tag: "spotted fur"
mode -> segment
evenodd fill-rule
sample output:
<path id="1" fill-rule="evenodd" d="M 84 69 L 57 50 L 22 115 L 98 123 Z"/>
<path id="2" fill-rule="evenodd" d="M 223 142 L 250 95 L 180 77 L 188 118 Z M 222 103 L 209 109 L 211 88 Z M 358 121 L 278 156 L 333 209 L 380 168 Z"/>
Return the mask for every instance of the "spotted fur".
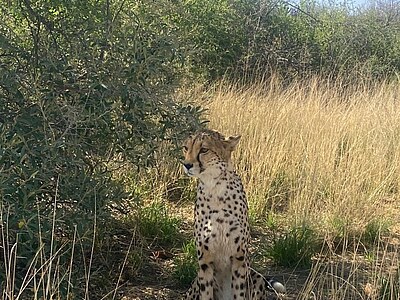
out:
<path id="1" fill-rule="evenodd" d="M 183 167 L 186 174 L 198 178 L 197 196 L 194 213 L 195 221 L 194 231 L 199 267 L 198 275 L 186 295 L 186 299 L 221 300 L 267 299 L 268 292 L 284 292 L 285 288 L 281 283 L 264 277 L 256 271 L 250 268 L 248 247 L 250 236 L 248 218 L 248 207 L 245 192 L 240 178 L 234 170 L 231 160 L 231 153 L 239 142 L 240 136 L 233 136 L 226 138 L 216 131 L 204 130 L 189 137 L 185 142 L 183 148 L 184 156 Z"/>

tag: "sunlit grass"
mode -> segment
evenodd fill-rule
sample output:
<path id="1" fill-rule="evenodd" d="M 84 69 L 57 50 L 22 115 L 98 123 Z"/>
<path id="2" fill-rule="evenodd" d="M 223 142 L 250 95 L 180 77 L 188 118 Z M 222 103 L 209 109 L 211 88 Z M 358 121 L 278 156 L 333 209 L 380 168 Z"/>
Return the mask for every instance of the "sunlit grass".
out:
<path id="1" fill-rule="evenodd" d="M 346 88 L 339 82 L 322 81 L 319 77 L 302 82 L 296 82 L 284 88 L 277 79 L 243 88 L 225 83 L 214 88 L 207 99 L 199 101 L 209 109 L 210 127 L 227 134 L 241 134 L 242 138 L 235 156 L 237 169 L 243 179 L 248 195 L 251 208 L 261 217 L 271 211 L 283 211 L 296 223 L 307 221 L 317 222 L 319 226 L 330 227 L 336 218 L 344 219 L 347 226 L 356 227 L 362 226 L 378 216 L 383 216 L 390 219 L 394 217 L 398 208 L 397 197 L 399 192 L 400 150 L 400 108 L 398 96 L 400 92 L 398 85 L 385 83 Z"/>

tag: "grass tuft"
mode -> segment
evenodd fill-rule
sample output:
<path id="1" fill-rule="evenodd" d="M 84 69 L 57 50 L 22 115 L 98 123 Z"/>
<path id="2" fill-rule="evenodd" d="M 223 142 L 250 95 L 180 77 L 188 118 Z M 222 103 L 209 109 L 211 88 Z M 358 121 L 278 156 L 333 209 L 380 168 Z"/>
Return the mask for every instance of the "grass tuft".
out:
<path id="1" fill-rule="evenodd" d="M 196 248 L 194 239 L 189 241 L 182 247 L 182 255 L 175 260 L 175 269 L 173 275 L 173 277 L 177 280 L 179 284 L 183 286 L 187 286 L 191 284 L 191 283 L 195 278 L 197 274 L 198 266 Z"/>
<path id="2" fill-rule="evenodd" d="M 384 220 L 378 219 L 374 219 L 372 220 L 366 224 L 365 229 L 362 236 L 363 241 L 371 245 L 373 245 L 377 243 L 381 240 L 382 237 L 386 236 L 390 233 L 389 228 L 391 223 Z"/>
<path id="3" fill-rule="evenodd" d="M 181 220 L 179 218 L 171 216 L 168 212 L 167 207 L 162 203 L 154 202 L 147 206 L 143 207 L 139 209 L 137 216 L 137 224 L 140 235 L 146 239 L 148 239 L 151 243 L 155 242 L 160 245 L 166 245 L 170 246 L 177 243 L 181 240 L 179 229 L 179 225 L 181 224 Z"/>
<path id="4" fill-rule="evenodd" d="M 271 257 L 276 264 L 286 267 L 295 267 L 306 268 L 311 266 L 312 262 L 312 257 L 319 252 L 320 246 L 314 232 L 310 227 L 304 225 L 300 227 L 294 227 L 277 238 L 273 242 L 271 248 L 267 250 L 267 255 Z"/>

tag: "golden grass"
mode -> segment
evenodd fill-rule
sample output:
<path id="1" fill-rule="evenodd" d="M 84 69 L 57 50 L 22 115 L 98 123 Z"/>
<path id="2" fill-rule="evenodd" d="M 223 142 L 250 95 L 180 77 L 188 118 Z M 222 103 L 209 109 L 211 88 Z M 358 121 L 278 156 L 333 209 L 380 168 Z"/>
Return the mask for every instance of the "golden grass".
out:
<path id="1" fill-rule="evenodd" d="M 309 222 L 328 228 L 332 227 L 339 218 L 349 226 L 361 226 L 376 218 L 393 219 L 398 211 L 398 201 L 400 177 L 400 88 L 397 84 L 384 83 L 347 88 L 340 82 L 332 82 L 318 78 L 302 80 L 285 87 L 276 79 L 245 87 L 241 87 L 223 82 L 205 93 L 209 96 L 205 99 L 203 90 L 198 96 L 198 102 L 208 108 L 209 127 L 227 134 L 242 134 L 242 139 L 234 157 L 237 168 L 244 181 L 253 214 L 260 217 L 271 211 L 284 212 L 291 222 Z"/>

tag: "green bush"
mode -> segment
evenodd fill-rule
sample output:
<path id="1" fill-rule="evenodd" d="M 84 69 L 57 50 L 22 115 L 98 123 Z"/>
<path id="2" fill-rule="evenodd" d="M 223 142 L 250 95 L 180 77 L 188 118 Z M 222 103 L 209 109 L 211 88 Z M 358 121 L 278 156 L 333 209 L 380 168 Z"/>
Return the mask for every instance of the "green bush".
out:
<path id="1" fill-rule="evenodd" d="M 113 3 L 106 1 L 34 1 L 25 0 L 16 2 L 1 1 L 0 50 L 2 59 L 0 66 L 0 199 L 2 217 L 8 228 L 1 232 L 1 240 L 8 240 L 1 253 L 10 253 L 14 244 L 19 259 L 15 261 L 15 291 L 20 288 L 27 270 L 38 251 L 47 257 L 51 256 L 51 250 L 64 248 L 59 258 L 62 267 L 68 267 L 73 247 L 81 253 L 72 263 L 82 264 L 82 256 L 91 255 L 96 244 L 95 240 L 101 240 L 110 233 L 108 225 L 114 211 L 125 211 L 124 201 L 130 200 L 121 183 L 114 180 L 113 171 L 129 163 L 135 170 L 150 167 L 155 161 L 160 143 L 173 152 L 180 138 L 199 126 L 200 108 L 176 102 L 170 95 L 178 81 L 176 47 L 172 38 L 163 32 L 163 24 L 157 17 L 141 10 L 139 3 Z M 6 282 L 8 265 L 1 265 L 0 282 Z M 92 263 L 93 273 L 101 272 L 102 264 Z M 87 274 L 73 274 L 75 282 L 82 281 Z M 3 260 L 12 263 L 8 256 Z M 26 289 L 27 294 L 34 281 Z"/>
<path id="2" fill-rule="evenodd" d="M 355 10 L 346 4 L 329 6 L 310 1 L 301 1 L 297 7 L 285 2 L 274 2 L 256 1 L 248 7 L 246 27 L 248 44 L 239 65 L 241 69 L 252 74 L 278 73 L 289 78 L 317 73 L 327 76 L 340 76 L 346 79 L 378 79 L 396 76 L 400 69 L 398 38 L 398 21 L 393 15 L 393 9 L 384 5 Z"/>
<path id="3" fill-rule="evenodd" d="M 246 1 L 236 0 L 232 1 L 222 0 L 199 0 L 197 1 L 182 1 L 180 9 L 183 13 L 175 20 L 179 26 L 185 49 L 188 54 L 186 58 L 186 63 L 191 72 L 208 80 L 218 79 L 226 73 L 234 70 L 247 45 L 244 22 L 246 22 L 245 15 L 244 6 L 249 5 Z"/>

